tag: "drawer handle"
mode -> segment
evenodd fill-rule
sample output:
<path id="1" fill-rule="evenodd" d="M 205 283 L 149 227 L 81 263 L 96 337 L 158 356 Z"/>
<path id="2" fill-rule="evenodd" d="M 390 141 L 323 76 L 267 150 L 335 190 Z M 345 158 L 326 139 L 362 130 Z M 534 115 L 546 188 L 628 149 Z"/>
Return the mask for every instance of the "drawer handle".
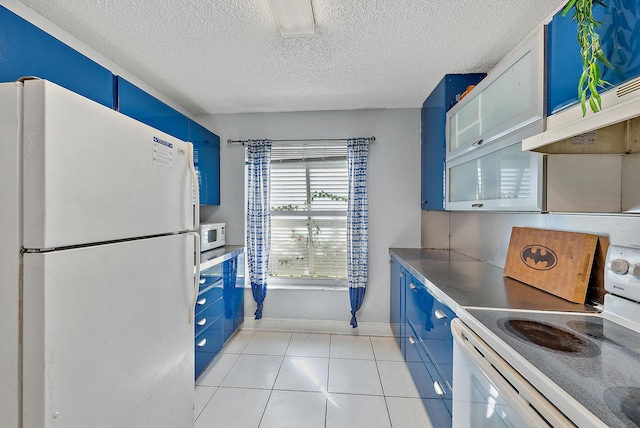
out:
<path id="1" fill-rule="evenodd" d="M 206 324 L 207 320 L 208 319 L 204 318 L 197 321 L 197 325 L 202 326 Z"/>
<path id="2" fill-rule="evenodd" d="M 409 336 L 408 339 L 410 344 L 414 345 L 415 343 L 416 345 L 416 341 L 414 337 L 413 336 Z"/>
<path id="3" fill-rule="evenodd" d="M 472 144 L 473 147 L 477 147 L 483 144 L 483 139 L 481 139 L 477 141 Z"/>
<path id="4" fill-rule="evenodd" d="M 202 305 L 206 303 L 206 298 L 200 298 L 202 299 L 197 300 L 197 304 L 200 305 Z"/>
<path id="5" fill-rule="evenodd" d="M 443 396 L 445 393 L 444 389 L 442 387 L 438 381 L 434 381 L 434 385 L 433 383 L 435 393 L 440 396 Z"/>
<path id="6" fill-rule="evenodd" d="M 200 284 L 204 284 L 206 283 L 206 279 L 201 277 L 199 281 Z"/>
<path id="7" fill-rule="evenodd" d="M 400 272 L 400 276 L 401 278 L 405 276 L 405 273 L 404 272 Z"/>
<path id="8" fill-rule="evenodd" d="M 415 284 L 411 282 L 410 283 L 409 285 L 411 289 L 415 289 L 417 288 Z"/>
<path id="9" fill-rule="evenodd" d="M 207 340 L 208 339 L 204 338 L 198 342 L 197 343 L 196 345 L 199 347 L 201 347 L 205 346 L 205 345 L 207 341 Z"/>
<path id="10" fill-rule="evenodd" d="M 434 311 L 434 314 L 437 319 L 440 319 L 447 318 L 447 315 L 442 311 L 438 309 Z"/>
<path id="11" fill-rule="evenodd" d="M 483 207 L 483 204 L 481 203 L 477 203 L 470 205 L 474 208 L 479 208 Z"/>

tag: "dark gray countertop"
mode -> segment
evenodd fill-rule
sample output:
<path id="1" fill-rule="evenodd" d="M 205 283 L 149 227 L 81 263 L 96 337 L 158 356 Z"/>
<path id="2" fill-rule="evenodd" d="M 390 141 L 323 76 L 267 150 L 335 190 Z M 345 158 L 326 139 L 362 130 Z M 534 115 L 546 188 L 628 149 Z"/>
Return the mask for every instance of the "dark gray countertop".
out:
<path id="1" fill-rule="evenodd" d="M 459 307 L 481 307 L 488 308 L 579 312 L 597 312 L 596 308 L 586 305 L 573 303 L 520 282 L 504 276 L 502 269 L 454 251 L 427 249 L 391 248 L 388 252 L 418 280 L 424 283 L 435 296 L 457 313 Z"/>

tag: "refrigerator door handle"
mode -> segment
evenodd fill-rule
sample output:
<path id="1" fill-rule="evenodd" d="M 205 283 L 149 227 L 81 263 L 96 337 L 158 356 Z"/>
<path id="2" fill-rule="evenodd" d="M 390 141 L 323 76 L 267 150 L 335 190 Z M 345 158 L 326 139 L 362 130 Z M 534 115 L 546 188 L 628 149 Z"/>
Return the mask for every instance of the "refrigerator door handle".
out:
<path id="1" fill-rule="evenodd" d="M 199 226 L 199 208 L 200 204 L 199 199 L 199 194 L 198 179 L 197 172 L 195 168 L 193 159 L 194 153 L 193 144 L 189 142 L 188 144 L 189 156 L 189 168 L 191 173 L 193 185 L 192 189 L 193 195 L 193 226 L 191 230 L 197 230 Z"/>
<path id="2" fill-rule="evenodd" d="M 190 309 L 189 314 L 189 324 L 193 323 L 195 315 L 195 311 L 196 301 L 197 301 L 200 282 L 200 262 L 199 258 L 201 253 L 200 243 L 201 244 L 199 235 L 195 232 L 189 232 L 189 235 L 192 235 L 194 239 L 194 268 L 195 268 L 193 284 L 193 298 Z"/>

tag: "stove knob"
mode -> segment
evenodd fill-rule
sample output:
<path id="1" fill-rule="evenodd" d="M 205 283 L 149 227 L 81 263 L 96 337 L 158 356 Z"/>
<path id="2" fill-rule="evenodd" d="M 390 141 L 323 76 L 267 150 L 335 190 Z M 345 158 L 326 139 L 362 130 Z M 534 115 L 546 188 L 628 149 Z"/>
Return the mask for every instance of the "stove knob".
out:
<path id="1" fill-rule="evenodd" d="M 640 264 L 635 264 L 632 270 L 632 274 L 635 278 L 640 279 Z"/>
<path id="2" fill-rule="evenodd" d="M 621 275 L 622 275 L 626 274 L 629 270 L 629 264 L 626 260 L 622 259 L 615 259 L 611 261 L 611 265 L 610 270 L 615 273 Z M 639 272 L 640 274 L 640 269 Z"/>

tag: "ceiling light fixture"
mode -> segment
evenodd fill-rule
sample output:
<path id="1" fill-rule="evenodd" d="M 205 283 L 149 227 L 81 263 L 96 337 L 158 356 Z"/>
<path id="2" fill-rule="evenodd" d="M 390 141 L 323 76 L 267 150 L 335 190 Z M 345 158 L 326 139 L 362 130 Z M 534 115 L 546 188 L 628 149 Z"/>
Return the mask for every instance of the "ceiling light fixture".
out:
<path id="1" fill-rule="evenodd" d="M 275 18 L 282 37 L 291 37 L 312 36 L 314 33 L 314 20 L 311 0 L 269 0 L 270 6 Z"/>

